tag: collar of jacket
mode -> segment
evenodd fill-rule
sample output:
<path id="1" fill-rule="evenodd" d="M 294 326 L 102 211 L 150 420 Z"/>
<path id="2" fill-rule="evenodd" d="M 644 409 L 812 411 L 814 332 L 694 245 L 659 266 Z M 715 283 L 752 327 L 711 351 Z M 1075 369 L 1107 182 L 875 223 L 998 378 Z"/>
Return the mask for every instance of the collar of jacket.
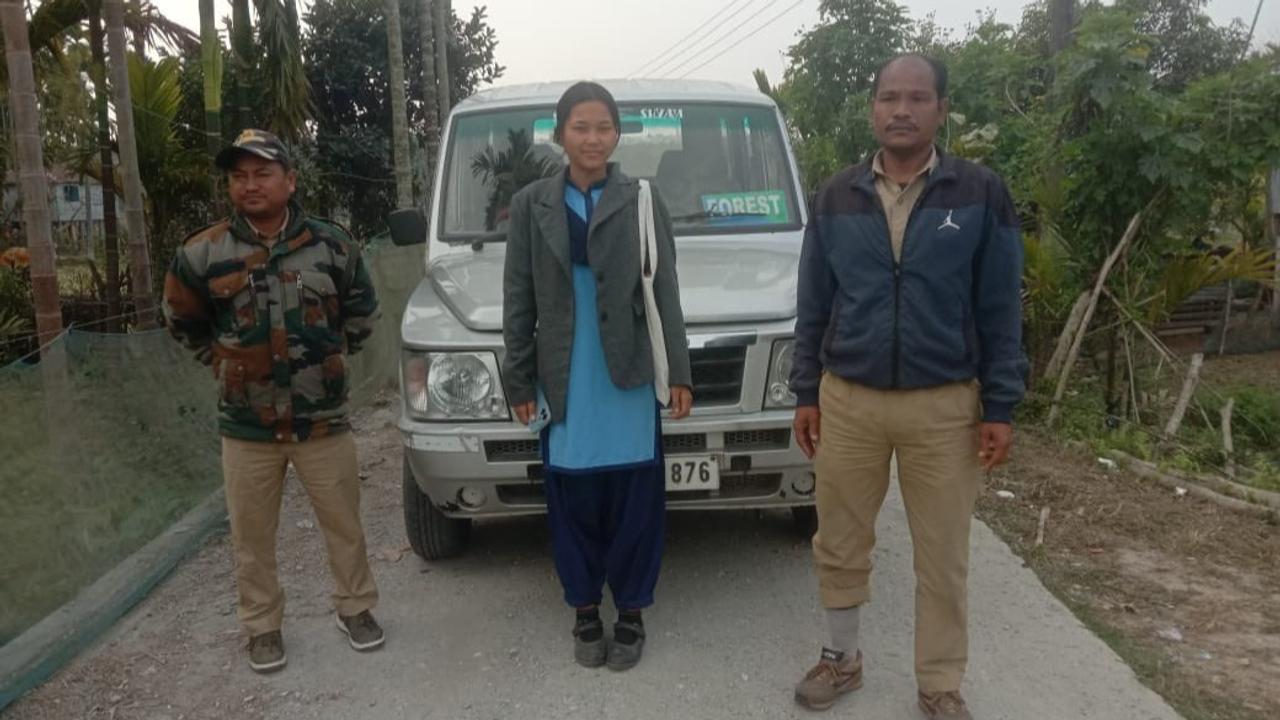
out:
<path id="1" fill-rule="evenodd" d="M 924 191 L 926 192 L 936 184 L 954 181 L 957 175 L 955 158 L 944 152 L 942 148 L 935 145 L 935 150 L 937 154 L 937 165 L 927 178 Z M 849 186 L 875 197 L 875 174 L 873 168 L 874 153 L 865 160 L 855 167 Z"/>
<path id="2" fill-rule="evenodd" d="M 295 199 L 291 198 L 288 203 L 289 221 L 282 234 L 282 238 L 271 247 L 273 254 L 291 252 L 304 244 L 310 239 L 311 235 L 306 223 L 306 216 L 300 204 Z M 249 243 L 265 245 L 249 222 L 241 213 L 233 212 L 230 225 L 230 231 L 237 239 Z"/>
<path id="3" fill-rule="evenodd" d="M 554 181 L 540 183 L 536 194 L 531 198 L 537 208 L 535 214 L 554 255 L 559 259 L 567 274 L 572 275 L 572 262 L 564 193 L 569 171 L 567 166 Z M 624 208 L 635 198 L 637 182 L 622 172 L 617 163 L 610 162 L 607 167 L 607 175 L 599 202 L 595 206 L 588 232 L 588 244 L 598 225 Z"/>

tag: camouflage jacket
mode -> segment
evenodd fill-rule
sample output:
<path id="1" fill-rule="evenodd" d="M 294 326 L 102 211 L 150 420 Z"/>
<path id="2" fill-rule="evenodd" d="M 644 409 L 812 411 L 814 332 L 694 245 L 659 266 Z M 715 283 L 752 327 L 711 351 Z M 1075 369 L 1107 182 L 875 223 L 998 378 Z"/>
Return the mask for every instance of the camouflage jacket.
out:
<path id="1" fill-rule="evenodd" d="M 170 332 L 212 368 L 219 390 L 219 428 L 224 436 L 253 441 L 297 442 L 348 429 L 347 407 L 348 381 L 347 354 L 356 352 L 371 332 L 377 313 L 377 297 L 357 244 L 341 227 L 304 214 L 296 203 L 290 203 L 290 218 L 281 238 L 268 248 L 244 218 L 238 215 L 193 234 L 180 247 L 164 282 L 164 312 Z"/>

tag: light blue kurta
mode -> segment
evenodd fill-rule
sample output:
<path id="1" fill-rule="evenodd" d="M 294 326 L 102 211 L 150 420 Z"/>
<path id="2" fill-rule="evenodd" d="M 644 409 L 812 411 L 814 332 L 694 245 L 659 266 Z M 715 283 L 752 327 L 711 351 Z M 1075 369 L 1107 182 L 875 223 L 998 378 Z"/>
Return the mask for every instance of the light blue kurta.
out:
<path id="1" fill-rule="evenodd" d="M 587 264 L 587 235 L 591 216 L 603 188 L 592 187 L 588 196 L 566 181 L 565 200 L 573 249 L 574 331 L 565 419 L 550 426 L 548 433 L 548 463 L 552 469 L 561 472 L 579 473 L 628 468 L 653 463 L 656 457 L 657 409 L 653 387 L 648 385 L 628 390 L 619 389 L 613 382 L 604 355 L 597 312 L 597 289 L 595 276 Z"/>

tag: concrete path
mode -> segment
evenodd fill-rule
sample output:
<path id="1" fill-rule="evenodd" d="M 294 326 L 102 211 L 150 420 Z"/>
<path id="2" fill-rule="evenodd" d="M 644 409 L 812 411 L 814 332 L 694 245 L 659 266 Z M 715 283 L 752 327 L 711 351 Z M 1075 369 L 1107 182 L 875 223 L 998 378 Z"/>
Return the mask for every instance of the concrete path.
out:
<path id="1" fill-rule="evenodd" d="M 785 514 L 727 513 L 673 514 L 657 606 L 645 616 L 650 638 L 643 664 L 627 674 L 584 670 L 571 662 L 570 613 L 561 603 L 543 520 L 531 518 L 480 524 L 468 556 L 431 566 L 400 550 L 404 544 L 399 497 L 399 456 L 394 433 L 381 418 L 361 437 L 362 459 L 368 465 L 364 509 L 383 600 L 377 614 L 390 635 L 386 650 L 362 657 L 346 648 L 327 611 L 327 582 L 319 530 L 308 526 L 311 513 L 296 483 L 290 485 L 282 524 L 281 567 L 290 598 L 285 631 L 290 667 L 266 679 L 248 671 L 235 627 L 229 551 L 225 539 L 214 541 L 121 623 L 109 638 L 5 714 L 6 719 L 56 717 L 191 718 L 531 719 L 766 718 L 815 717 L 792 705 L 791 686 L 816 658 L 824 631 L 807 543 L 794 538 Z M 1129 668 L 1067 611 L 984 525 L 974 531 L 971 586 L 972 658 L 965 694 L 979 720 L 1174 720 L 1179 716 L 1138 682 Z M 863 617 L 863 645 L 868 664 L 865 687 L 828 713 L 832 717 L 883 720 L 916 718 L 912 669 L 912 578 L 905 516 L 896 490 L 882 512 L 874 596 Z"/>

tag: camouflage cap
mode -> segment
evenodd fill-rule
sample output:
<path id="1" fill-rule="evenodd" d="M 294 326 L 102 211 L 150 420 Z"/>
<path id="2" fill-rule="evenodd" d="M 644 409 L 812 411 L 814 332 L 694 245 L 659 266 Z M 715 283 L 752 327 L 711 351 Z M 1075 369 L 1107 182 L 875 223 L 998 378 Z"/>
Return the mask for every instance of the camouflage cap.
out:
<path id="1" fill-rule="evenodd" d="M 291 160 L 287 149 L 278 137 L 266 131 L 252 128 L 243 130 L 232 144 L 222 149 L 215 158 L 215 165 L 222 170 L 230 170 L 238 158 L 244 154 L 248 154 L 279 163 L 287 169 L 291 167 Z"/>

